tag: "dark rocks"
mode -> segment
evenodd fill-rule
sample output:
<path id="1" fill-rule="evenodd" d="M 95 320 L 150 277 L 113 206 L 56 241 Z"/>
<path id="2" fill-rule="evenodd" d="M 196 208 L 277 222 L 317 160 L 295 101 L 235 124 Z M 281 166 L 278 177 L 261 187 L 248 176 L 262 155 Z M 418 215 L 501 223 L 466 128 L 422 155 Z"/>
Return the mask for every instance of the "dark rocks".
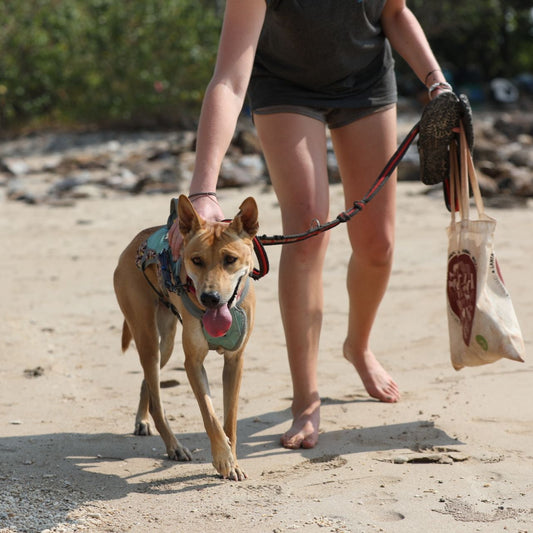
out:
<path id="1" fill-rule="evenodd" d="M 104 198 L 112 195 L 158 193 L 174 195 L 188 190 L 195 162 L 195 135 L 193 131 L 169 132 L 144 132 L 130 133 L 104 131 L 90 132 L 36 133 L 0 143 L 0 197 L 32 204 L 45 203 L 56 205 L 68 205 L 82 198 Z M 483 194 L 497 201 L 501 197 L 533 198 L 533 115 L 525 113 L 474 113 L 476 137 L 474 155 Z M 268 174 L 258 139 L 251 123 L 240 123 L 221 169 L 218 187 L 243 187 L 260 182 L 268 182 Z M 419 180 L 419 159 L 414 142 L 398 167 L 399 180 Z M 340 181 L 340 175 L 330 139 L 328 139 L 328 172 L 332 183 Z M 419 117 L 414 115 L 408 117 L 400 116 L 399 143 Z"/>
<path id="2" fill-rule="evenodd" d="M 194 147 L 196 134 L 191 131 L 179 132 L 148 132 L 134 133 L 92 132 L 82 133 L 76 132 L 36 134 L 0 143 L 0 190 L 7 199 L 35 203 L 48 203 L 58 205 L 58 200 L 105 197 L 118 194 L 162 193 L 172 195 L 187 191 L 192 175 L 195 159 Z M 237 138 L 224 162 L 219 183 L 220 187 L 245 186 L 265 178 L 265 166 L 252 132 L 242 132 Z"/>
<path id="3" fill-rule="evenodd" d="M 479 171 L 481 188 L 484 195 L 491 197 L 513 197 L 525 199 L 533 197 L 533 115 L 529 113 L 505 113 L 493 118 L 480 121 L 476 126 L 476 141 L 474 149 L 474 160 Z M 509 202 L 502 199 L 502 204 Z"/>

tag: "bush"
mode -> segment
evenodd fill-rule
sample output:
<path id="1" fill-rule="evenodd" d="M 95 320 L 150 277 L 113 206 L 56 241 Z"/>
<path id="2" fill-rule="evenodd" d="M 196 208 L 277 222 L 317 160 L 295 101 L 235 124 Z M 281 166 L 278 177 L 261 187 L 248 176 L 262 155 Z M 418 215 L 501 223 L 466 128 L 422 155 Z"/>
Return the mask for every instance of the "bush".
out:
<path id="1" fill-rule="evenodd" d="M 533 42 L 531 38 L 533 27 L 531 0 L 471 0 L 467 2 L 457 2 L 457 0 L 443 0 L 433 5 L 425 0 L 410 0 L 409 5 L 422 25 L 434 51 L 441 63 L 456 71 L 476 71 L 481 80 L 486 81 L 499 76 L 511 78 L 523 72 L 530 72 L 533 68 Z"/>
<path id="2" fill-rule="evenodd" d="M 221 22 L 214 9 L 197 0 L 137 0 L 125 3 L 111 0 L 34 0 L 30 2 L 0 2 L 0 95 L 0 118 L 3 128 L 41 120 L 64 123 L 87 122 L 126 123 L 175 123 L 195 116 L 201 103 L 202 93 L 212 73 Z"/>
<path id="3" fill-rule="evenodd" d="M 212 72 L 221 24 L 222 0 L 132 0 L 125 2 L 109 0 L 0 0 L 0 126 L 4 128 L 25 125 L 90 123 L 137 126 L 175 125 L 196 118 L 203 94 Z M 457 81 L 467 82 L 472 73 L 482 82 L 497 76 L 511 77 L 533 71 L 531 0 L 472 0 L 468 2 L 449 0 L 433 3 L 422 0 L 410 0 L 409 4 L 419 19 L 441 64 L 455 74 Z M 400 58 L 397 71 L 412 85 L 421 86 L 407 66 Z"/>

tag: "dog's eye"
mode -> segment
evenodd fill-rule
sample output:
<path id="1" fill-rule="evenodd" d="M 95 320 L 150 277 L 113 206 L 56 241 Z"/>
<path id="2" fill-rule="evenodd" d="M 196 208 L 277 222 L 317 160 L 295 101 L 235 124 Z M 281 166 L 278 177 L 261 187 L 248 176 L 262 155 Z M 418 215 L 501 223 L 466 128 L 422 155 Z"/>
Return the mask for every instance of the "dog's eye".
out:
<path id="1" fill-rule="evenodd" d="M 232 256 L 228 255 L 226 255 L 224 259 L 225 263 L 225 264 L 230 265 L 236 262 L 237 261 L 237 257 Z"/>
<path id="2" fill-rule="evenodd" d="M 203 260 L 199 257 L 192 257 L 191 260 L 192 263 L 197 266 L 203 266 Z"/>

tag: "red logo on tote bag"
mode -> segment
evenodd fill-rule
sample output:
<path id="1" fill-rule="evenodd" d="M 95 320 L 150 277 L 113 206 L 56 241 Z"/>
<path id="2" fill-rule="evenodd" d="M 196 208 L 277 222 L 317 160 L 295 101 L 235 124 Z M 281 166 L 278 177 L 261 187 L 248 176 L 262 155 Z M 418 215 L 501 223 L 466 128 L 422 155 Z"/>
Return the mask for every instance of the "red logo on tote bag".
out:
<path id="1" fill-rule="evenodd" d="M 475 262 L 471 255 L 465 250 L 451 255 L 448 261 L 447 286 L 447 296 L 450 307 L 452 311 L 458 318 L 462 327 L 464 343 L 468 346 L 470 342 L 476 305 L 476 297 L 477 271 Z"/>

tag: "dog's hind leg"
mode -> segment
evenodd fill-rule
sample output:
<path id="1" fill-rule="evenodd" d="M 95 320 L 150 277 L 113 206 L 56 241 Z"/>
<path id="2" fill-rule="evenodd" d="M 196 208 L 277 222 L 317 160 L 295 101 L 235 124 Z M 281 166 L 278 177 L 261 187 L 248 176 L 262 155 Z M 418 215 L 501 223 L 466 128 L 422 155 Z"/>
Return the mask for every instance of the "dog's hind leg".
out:
<path id="1" fill-rule="evenodd" d="M 143 379 L 141 386 L 139 404 L 135 420 L 135 425 L 134 434 L 136 435 L 145 436 L 152 435 L 149 417 L 150 398 L 148 386 L 145 380 Z"/>
<path id="2" fill-rule="evenodd" d="M 173 460 L 185 461 L 193 459 L 188 449 L 179 443 L 172 431 L 165 416 L 160 391 L 160 366 L 163 361 L 167 362 L 171 352 L 171 345 L 167 340 L 163 343 L 165 347 L 165 361 L 160 355 L 159 348 L 158 329 L 154 322 L 153 324 L 145 324 L 141 331 L 136 331 L 135 340 L 144 372 L 144 379 L 138 413 L 142 415 L 146 404 L 146 398 L 143 394 L 143 388 L 146 387 L 150 413 L 154 421 L 157 430 L 165 443 L 169 458 Z"/>
<path id="3" fill-rule="evenodd" d="M 177 326 L 177 317 L 163 305 L 160 305 L 157 314 L 157 324 L 160 337 L 159 349 L 160 349 L 161 359 L 160 368 L 162 369 L 166 365 L 172 354 L 174 346 L 174 342 Z"/>
<path id="4" fill-rule="evenodd" d="M 176 334 L 177 318 L 163 306 L 159 306 L 157 314 L 157 322 L 160 339 L 159 348 L 161 356 L 160 368 L 164 367 L 168 361 L 173 351 L 175 334 Z M 150 398 L 148 386 L 144 378 L 141 387 L 139 405 L 135 421 L 135 435 L 152 435 L 149 418 L 150 406 Z"/>
<path id="5" fill-rule="evenodd" d="M 141 387 L 139 404 L 135 420 L 135 424 L 134 435 L 148 436 L 152 434 L 149 417 L 149 391 L 146 382 L 143 380 Z M 122 350 L 126 351 L 131 341 L 133 336 L 126 320 L 124 320 L 122 335 Z"/>

